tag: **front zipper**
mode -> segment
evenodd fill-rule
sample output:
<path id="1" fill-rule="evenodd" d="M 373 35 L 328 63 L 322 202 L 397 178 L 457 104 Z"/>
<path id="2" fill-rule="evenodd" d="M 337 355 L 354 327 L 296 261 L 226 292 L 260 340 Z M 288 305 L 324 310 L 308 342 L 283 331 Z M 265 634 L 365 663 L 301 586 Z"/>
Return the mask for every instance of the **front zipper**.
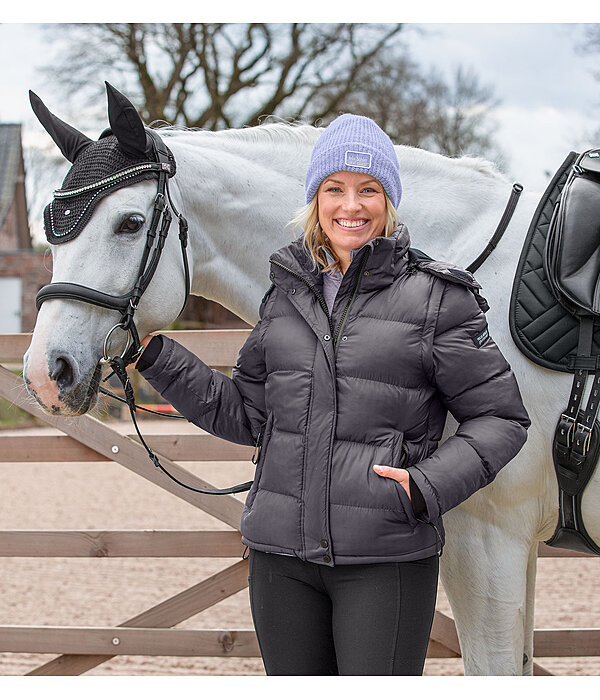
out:
<path id="1" fill-rule="evenodd" d="M 322 295 L 316 287 L 308 280 L 298 273 L 279 262 L 270 258 L 269 262 L 283 269 L 306 284 L 313 293 L 319 302 L 328 320 L 332 338 L 335 336 L 333 326 L 333 322 L 326 303 Z M 333 385 L 334 411 L 334 419 L 330 439 L 328 454 L 327 473 L 326 477 L 327 491 L 326 495 L 327 503 L 329 500 L 329 489 L 331 477 L 331 461 L 337 421 L 337 401 L 336 382 L 334 378 Z M 365 254 L 364 258 L 361 264 L 359 275 L 350 299 L 345 308 L 338 329 L 337 337 L 340 333 L 344 322 L 351 305 L 356 295 L 364 267 L 369 253 L 370 248 Z M 336 374 L 335 359 L 332 368 L 333 374 Z M 334 339 L 334 359 L 336 347 Z M 329 532 L 329 521 L 326 528 Z"/>
<path id="2" fill-rule="evenodd" d="M 336 356 L 339 339 L 347 318 L 350 309 L 356 297 L 365 266 L 371 249 L 369 248 L 364 254 L 358 273 L 354 288 L 340 319 L 337 330 L 334 332 L 333 322 L 326 303 L 322 295 L 316 287 L 308 280 L 303 276 L 274 259 L 270 258 L 269 262 L 278 266 L 298 279 L 304 282 L 316 297 L 327 317 L 333 341 L 334 356 Z"/>
<path id="3" fill-rule="evenodd" d="M 357 294 L 359 285 L 362 278 L 364 269 L 370 252 L 370 248 L 368 248 L 363 257 L 352 294 L 345 307 L 339 322 L 337 331 L 333 339 L 334 357 L 336 354 L 340 335 L 346 322 L 346 318 Z"/>
<path id="4" fill-rule="evenodd" d="M 332 337 L 334 334 L 333 323 L 326 303 L 323 297 L 317 288 L 308 280 L 298 273 L 279 262 L 271 258 L 270 257 L 269 262 L 278 266 L 305 283 L 317 298 L 323 310 L 327 317 Z"/>
<path id="5" fill-rule="evenodd" d="M 255 445 L 255 448 L 252 456 L 251 461 L 254 465 L 257 465 L 260 458 L 260 454 L 262 449 L 262 444 L 263 432 L 268 422 L 263 422 L 260 426 Z"/>

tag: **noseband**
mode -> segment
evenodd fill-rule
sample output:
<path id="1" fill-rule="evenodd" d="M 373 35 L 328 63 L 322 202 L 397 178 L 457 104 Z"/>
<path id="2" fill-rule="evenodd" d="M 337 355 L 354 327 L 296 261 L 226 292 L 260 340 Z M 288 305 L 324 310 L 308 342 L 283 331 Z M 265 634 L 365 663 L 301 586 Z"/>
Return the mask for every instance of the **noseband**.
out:
<path id="1" fill-rule="evenodd" d="M 151 220 L 147 233 L 144 251 L 139 265 L 135 283 L 129 292 L 122 295 L 112 295 L 77 283 L 63 282 L 51 283 L 41 288 L 36 297 L 36 305 L 38 312 L 45 301 L 53 299 L 69 299 L 116 311 L 122 315 L 120 321 L 111 328 L 105 338 L 100 364 L 109 365 L 122 384 L 133 423 L 139 438 L 153 464 L 179 485 L 196 492 L 213 495 L 222 495 L 246 491 L 252 486 L 252 481 L 228 488 L 211 490 L 193 487 L 182 482 L 166 470 L 144 439 L 139 430 L 135 414 L 137 408 L 132 387 L 128 377 L 126 367 L 138 358 L 142 350 L 138 333 L 134 320 L 139 301 L 149 285 L 157 269 L 172 220 L 171 208 L 179 222 L 179 232 L 185 279 L 185 296 L 182 311 L 190 293 L 190 277 L 187 253 L 188 233 L 187 219 L 178 212 L 171 199 L 167 179 L 174 174 L 174 158 L 158 134 L 147 128 L 146 133 L 152 139 L 157 160 L 128 168 L 98 182 L 71 190 L 60 190 L 55 193 L 55 198 L 65 198 L 79 196 L 85 191 L 93 192 L 109 186 L 114 189 L 128 185 L 133 171 L 155 171 L 158 176 L 158 183 Z M 119 328 L 128 333 L 128 343 L 120 356 L 109 357 L 110 336 Z M 120 400 L 120 398 L 101 388 L 100 391 Z"/>

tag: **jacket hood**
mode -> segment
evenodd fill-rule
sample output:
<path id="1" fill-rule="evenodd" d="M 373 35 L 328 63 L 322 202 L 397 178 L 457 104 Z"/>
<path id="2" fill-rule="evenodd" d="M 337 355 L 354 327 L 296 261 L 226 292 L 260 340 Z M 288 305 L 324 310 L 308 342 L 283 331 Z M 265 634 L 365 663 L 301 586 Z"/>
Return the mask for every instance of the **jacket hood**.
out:
<path id="1" fill-rule="evenodd" d="M 408 252 L 410 245 L 410 237 L 407 227 L 401 223 L 389 237 L 380 236 L 370 240 L 363 247 L 369 255 L 364 271 L 365 278 L 360 286 L 363 291 L 381 288 L 391 284 L 394 279 L 405 270 L 408 265 Z M 275 251 L 270 257 L 271 267 L 271 280 L 284 288 L 287 280 L 288 285 L 293 282 L 281 267 L 282 265 L 297 274 L 316 284 L 322 284 L 322 272 L 316 268 L 312 259 L 302 243 L 305 236 L 301 235 L 291 243 Z M 347 272 L 352 273 L 359 265 L 363 257 L 363 253 L 356 255 Z"/>

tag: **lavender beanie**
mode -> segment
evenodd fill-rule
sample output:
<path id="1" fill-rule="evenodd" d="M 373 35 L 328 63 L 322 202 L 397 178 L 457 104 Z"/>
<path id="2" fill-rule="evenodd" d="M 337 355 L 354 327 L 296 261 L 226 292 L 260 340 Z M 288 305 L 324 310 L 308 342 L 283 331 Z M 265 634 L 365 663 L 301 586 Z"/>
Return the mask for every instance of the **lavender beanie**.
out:
<path id="1" fill-rule="evenodd" d="M 332 173 L 343 171 L 367 173 L 380 181 L 391 202 L 397 208 L 401 198 L 402 188 L 399 173 L 399 163 L 391 140 L 375 122 L 367 117 L 350 114 L 344 114 L 333 121 L 323 132 L 315 144 L 306 176 L 305 187 L 307 204 L 313 199 L 322 181 Z"/>

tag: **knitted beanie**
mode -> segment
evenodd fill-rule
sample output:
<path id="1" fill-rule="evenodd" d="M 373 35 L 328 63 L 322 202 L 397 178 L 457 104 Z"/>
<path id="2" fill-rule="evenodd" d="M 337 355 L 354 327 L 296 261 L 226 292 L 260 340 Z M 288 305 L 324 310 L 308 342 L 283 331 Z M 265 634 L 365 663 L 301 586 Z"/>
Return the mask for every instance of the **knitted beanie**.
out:
<path id="1" fill-rule="evenodd" d="M 320 185 L 326 177 L 336 172 L 345 171 L 365 173 L 377 179 L 382 185 L 393 205 L 397 208 L 401 198 L 402 188 L 399 173 L 399 164 L 392 141 L 374 121 L 367 117 L 350 114 L 344 114 L 336 119 L 322 132 L 313 149 L 309 166 L 306 174 L 305 187 L 307 204 L 313 199 Z"/>

